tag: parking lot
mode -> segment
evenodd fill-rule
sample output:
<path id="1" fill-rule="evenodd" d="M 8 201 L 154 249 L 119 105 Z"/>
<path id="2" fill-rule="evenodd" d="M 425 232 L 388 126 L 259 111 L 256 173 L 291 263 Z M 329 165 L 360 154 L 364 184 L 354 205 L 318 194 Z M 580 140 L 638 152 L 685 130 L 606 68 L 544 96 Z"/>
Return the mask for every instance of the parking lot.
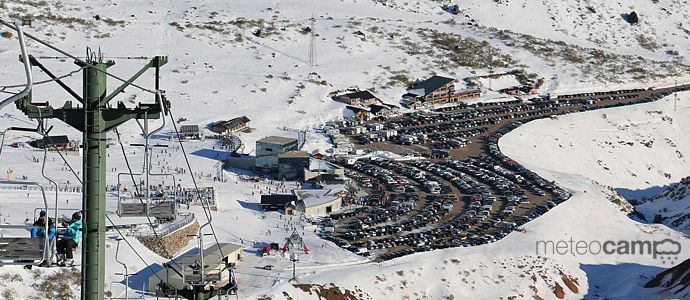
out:
<path id="1" fill-rule="evenodd" d="M 500 137 L 523 124 L 539 118 L 556 118 L 561 114 L 654 101 L 675 91 L 688 90 L 690 86 L 685 85 L 672 88 L 623 90 L 605 92 L 574 94 L 555 97 L 477 105 L 462 105 L 427 111 L 409 113 L 384 120 L 362 123 L 329 124 L 331 130 L 336 129 L 352 141 L 356 149 L 383 150 L 407 156 L 409 159 L 394 160 L 384 159 L 361 159 L 352 164 L 344 164 L 346 175 L 369 195 L 357 200 L 358 208 L 337 213 L 321 220 L 322 228 L 333 228 L 324 237 L 353 252 L 366 256 L 373 255 L 380 261 L 417 252 L 443 248 L 473 246 L 496 241 L 568 199 L 572 195 L 553 183 L 542 178 L 501 153 L 497 143 Z"/>

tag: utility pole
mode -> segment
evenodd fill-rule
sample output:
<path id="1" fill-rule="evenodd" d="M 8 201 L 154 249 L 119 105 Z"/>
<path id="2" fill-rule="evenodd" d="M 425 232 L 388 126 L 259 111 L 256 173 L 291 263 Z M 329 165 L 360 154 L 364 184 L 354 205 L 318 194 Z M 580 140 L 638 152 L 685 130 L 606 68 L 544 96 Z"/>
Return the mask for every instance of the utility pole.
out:
<path id="1" fill-rule="evenodd" d="M 97 55 L 87 48 L 87 60 L 76 59 L 76 64 L 83 68 L 83 93 L 81 97 L 49 72 L 35 57 L 29 56 L 31 64 L 40 68 L 83 106 L 74 108 L 71 101 L 67 101 L 61 108 L 53 108 L 47 101 L 43 103 L 32 103 L 32 93 L 14 103 L 16 107 L 30 118 L 42 119 L 47 118 L 60 120 L 83 133 L 83 166 L 82 173 L 84 185 L 82 203 L 83 226 L 82 261 L 82 280 L 81 299 L 94 300 L 104 300 L 105 263 L 105 220 L 106 206 L 105 202 L 106 172 L 106 133 L 131 119 L 157 119 L 161 117 L 161 107 L 169 108 L 169 102 L 158 92 L 155 104 L 140 103 L 136 108 L 126 108 L 123 102 L 118 101 L 115 108 L 107 103 L 129 86 L 149 68 L 156 68 L 156 89 L 159 85 L 159 68 L 167 63 L 167 56 L 157 56 L 152 59 L 141 69 L 112 92 L 107 94 L 107 69 L 115 64 L 113 60 L 104 61 L 100 51 Z"/>
<path id="2" fill-rule="evenodd" d="M 678 96 L 678 92 L 675 92 L 674 95 L 674 112 L 677 111 Z M 675 82 L 674 89 L 678 87 L 678 82 L 676 78 Z"/>
<path id="3" fill-rule="evenodd" d="M 314 34 L 315 28 L 315 19 L 312 14 L 311 21 L 310 36 L 309 55 L 308 59 L 310 67 L 314 67 L 316 64 L 315 42 L 315 32 Z"/>
<path id="4" fill-rule="evenodd" d="M 488 89 L 491 90 L 492 90 L 492 86 L 493 70 L 493 56 L 492 49 L 493 48 L 489 47 L 489 85 Z"/>

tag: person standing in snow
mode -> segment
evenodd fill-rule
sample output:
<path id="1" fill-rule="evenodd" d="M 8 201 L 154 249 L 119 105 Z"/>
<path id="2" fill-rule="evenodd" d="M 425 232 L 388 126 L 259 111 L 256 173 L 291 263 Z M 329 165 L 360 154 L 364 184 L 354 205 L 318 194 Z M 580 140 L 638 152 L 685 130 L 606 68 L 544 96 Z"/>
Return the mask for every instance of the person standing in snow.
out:
<path id="1" fill-rule="evenodd" d="M 75 212 L 72 216 L 71 221 L 62 223 L 63 226 L 66 227 L 63 238 L 57 243 L 58 261 L 58 265 L 63 266 L 69 266 L 73 265 L 73 249 L 77 247 L 81 239 L 82 231 L 82 226 L 81 215 L 79 212 Z"/>

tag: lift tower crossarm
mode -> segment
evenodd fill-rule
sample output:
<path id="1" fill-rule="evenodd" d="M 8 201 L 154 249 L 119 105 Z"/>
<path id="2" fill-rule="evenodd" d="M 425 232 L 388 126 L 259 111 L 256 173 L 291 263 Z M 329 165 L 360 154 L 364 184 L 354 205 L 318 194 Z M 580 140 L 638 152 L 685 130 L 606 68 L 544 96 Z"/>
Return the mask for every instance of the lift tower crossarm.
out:
<path id="1" fill-rule="evenodd" d="M 61 87 L 66 91 L 74 98 L 83 105 L 83 99 L 75 92 L 68 86 L 58 78 L 37 60 L 34 56 L 30 55 L 29 56 L 29 60 L 31 65 L 33 66 L 37 66 Z M 20 57 L 20 61 L 22 60 Z"/>
<path id="2" fill-rule="evenodd" d="M 109 131 L 132 119 L 144 119 L 145 114 L 148 119 L 156 119 L 160 118 L 160 109 L 157 107 L 150 107 L 146 105 L 140 105 L 135 108 L 131 109 L 126 108 L 122 102 L 118 102 L 118 107 L 102 109 L 103 128 L 105 132 Z M 82 132 L 84 128 L 84 112 L 82 108 L 64 108 L 54 109 L 50 107 L 28 106 L 23 108 L 19 108 L 19 103 L 17 108 L 22 109 L 27 117 L 32 118 L 54 118 L 59 119 L 74 128 Z"/>
<path id="3" fill-rule="evenodd" d="M 138 78 L 150 68 L 156 68 L 156 75 L 160 74 L 159 73 L 159 68 L 167 63 L 167 56 L 156 56 L 152 59 L 136 73 L 130 78 L 112 92 L 105 98 L 104 103 L 107 103 L 118 94 L 124 91 L 124 89 L 134 82 Z M 156 76 L 156 87 L 158 87 L 158 76 Z"/>

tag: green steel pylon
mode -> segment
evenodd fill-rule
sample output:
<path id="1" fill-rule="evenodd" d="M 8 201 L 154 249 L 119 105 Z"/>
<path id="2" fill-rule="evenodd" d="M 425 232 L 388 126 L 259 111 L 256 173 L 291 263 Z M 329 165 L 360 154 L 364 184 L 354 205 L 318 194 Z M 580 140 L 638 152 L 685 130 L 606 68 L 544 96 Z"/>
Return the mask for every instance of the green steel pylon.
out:
<path id="1" fill-rule="evenodd" d="M 47 118 L 58 119 L 83 133 L 83 168 L 82 173 L 84 186 L 82 207 L 83 213 L 82 258 L 82 285 L 81 298 L 91 300 L 104 300 L 105 264 L 105 208 L 106 182 L 105 178 L 106 166 L 106 132 L 131 119 L 160 119 L 161 103 L 141 104 L 135 108 L 129 109 L 121 102 L 117 102 L 116 107 L 112 107 L 107 103 L 130 85 L 149 68 L 156 68 L 156 90 L 159 86 L 159 68 L 168 62 L 166 56 L 156 56 L 128 80 L 109 94 L 107 94 L 107 76 L 105 72 L 110 66 L 115 65 L 113 61 L 103 61 L 102 57 L 96 57 L 87 51 L 87 64 L 76 62 L 83 70 L 83 98 L 66 86 L 33 57 L 29 57 L 32 65 L 42 69 L 82 105 L 73 108 L 72 101 L 67 101 L 62 108 L 53 108 L 47 103 L 32 103 L 32 94 L 15 103 L 18 109 L 25 113 L 29 118 Z M 156 101 L 162 101 L 166 111 L 169 107 L 169 103 L 162 96 Z"/>

